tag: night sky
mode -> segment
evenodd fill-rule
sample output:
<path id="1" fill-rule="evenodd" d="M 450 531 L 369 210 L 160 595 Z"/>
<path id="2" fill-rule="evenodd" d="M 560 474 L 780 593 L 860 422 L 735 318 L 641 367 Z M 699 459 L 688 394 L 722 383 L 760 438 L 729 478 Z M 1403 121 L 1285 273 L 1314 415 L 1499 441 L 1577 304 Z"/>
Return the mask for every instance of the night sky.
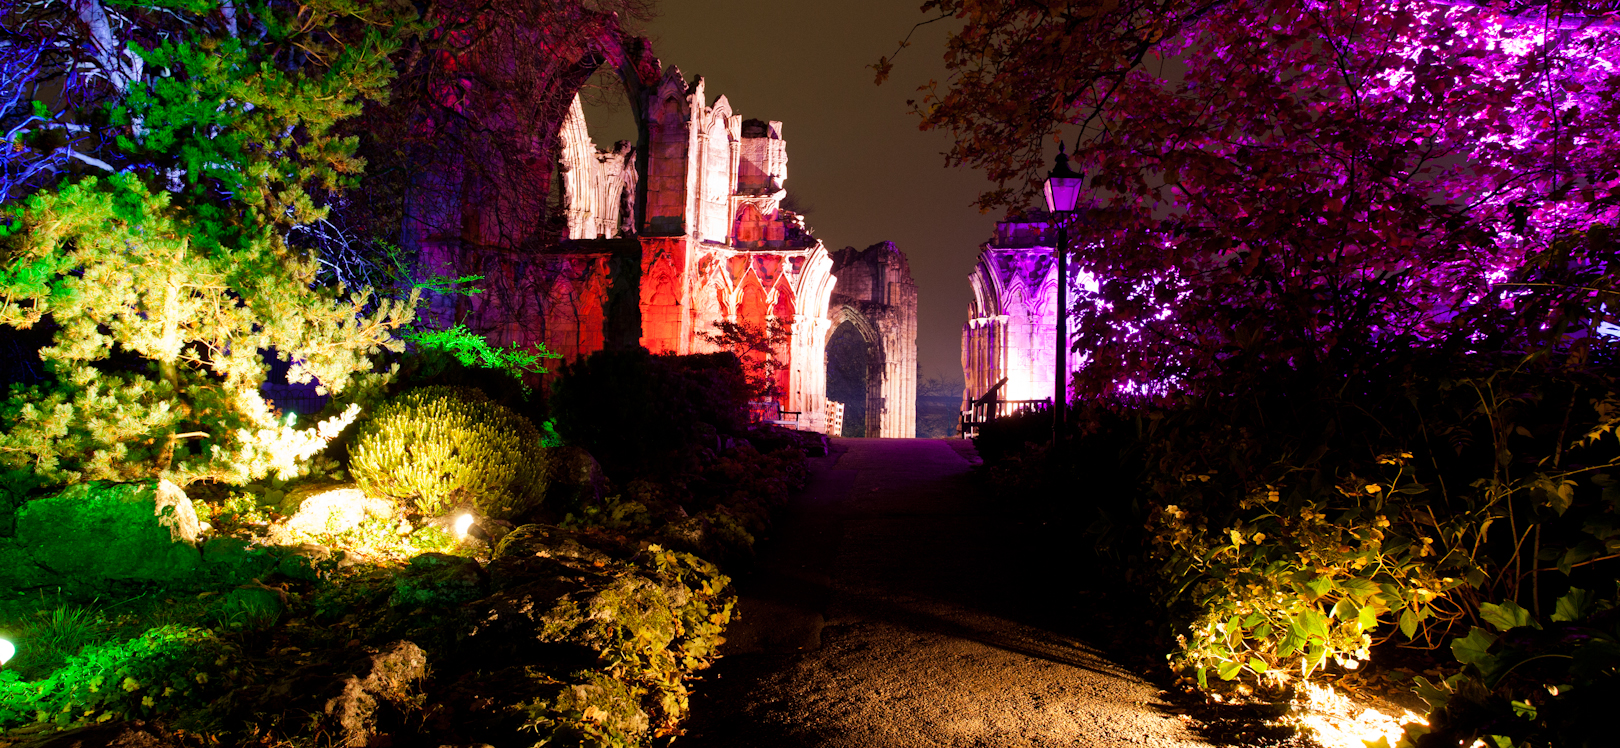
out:
<path id="1" fill-rule="evenodd" d="M 771 3 L 754 0 L 661 0 L 658 17 L 646 26 L 655 53 L 665 65 L 677 65 L 687 78 L 703 75 L 709 104 L 726 94 L 736 113 L 746 118 L 783 121 L 789 156 L 787 188 L 807 210 L 809 223 L 830 250 L 892 241 L 908 256 L 919 291 L 918 353 L 924 375 L 960 383 L 960 336 L 971 294 L 967 279 L 981 243 L 993 234 L 995 215 L 981 214 L 970 202 L 990 184 L 976 170 L 945 168 L 942 154 L 950 141 L 945 133 L 920 131 L 906 104 L 918 85 L 945 75 L 942 57 L 947 27 L 942 21 L 919 29 L 898 59 L 890 80 L 878 88 L 867 65 L 892 52 L 922 15 L 919 0 L 819 0 L 807 3 Z M 594 140 L 601 146 L 635 136 L 629 113 L 621 111 L 608 123 L 598 110 L 586 112 Z"/>

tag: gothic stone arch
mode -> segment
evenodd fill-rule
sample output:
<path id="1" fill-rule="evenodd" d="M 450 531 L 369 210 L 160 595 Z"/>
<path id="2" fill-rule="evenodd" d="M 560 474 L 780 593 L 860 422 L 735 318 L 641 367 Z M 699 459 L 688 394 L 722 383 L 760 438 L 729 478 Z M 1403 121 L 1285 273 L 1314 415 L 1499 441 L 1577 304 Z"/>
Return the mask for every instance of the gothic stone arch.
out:
<path id="1" fill-rule="evenodd" d="M 868 378 L 866 398 L 865 435 L 892 438 L 915 437 L 917 296 L 906 256 L 890 242 L 883 242 L 860 251 L 850 247 L 833 254 L 833 273 L 837 279 L 828 306 L 829 328 L 834 330 L 843 323 L 851 323 L 867 343 Z"/>
<path id="2" fill-rule="evenodd" d="M 1004 377 L 1007 381 L 999 397 L 1010 400 L 1034 400 L 1052 397 L 1057 354 L 1054 341 L 1060 316 L 1056 304 L 1056 269 L 1052 247 L 1054 237 L 1047 223 L 1038 217 L 1031 220 L 998 222 L 995 239 L 983 245 L 973 272 L 969 277 L 974 297 L 962 335 L 962 360 L 965 383 L 964 401 L 979 398 Z M 1070 279 L 1072 295 L 1086 281 L 1077 273 Z M 1075 362 L 1067 362 L 1072 371 Z"/>
<path id="3" fill-rule="evenodd" d="M 882 434 L 882 423 L 885 406 L 881 385 L 884 371 L 885 352 L 882 337 L 871 320 L 855 305 L 839 305 L 833 312 L 826 350 L 827 391 L 829 399 L 835 399 L 845 404 L 844 433 L 835 435 L 878 436 Z M 851 335 L 860 342 L 858 346 L 851 346 Z M 847 381 L 852 375 L 855 381 Z"/>

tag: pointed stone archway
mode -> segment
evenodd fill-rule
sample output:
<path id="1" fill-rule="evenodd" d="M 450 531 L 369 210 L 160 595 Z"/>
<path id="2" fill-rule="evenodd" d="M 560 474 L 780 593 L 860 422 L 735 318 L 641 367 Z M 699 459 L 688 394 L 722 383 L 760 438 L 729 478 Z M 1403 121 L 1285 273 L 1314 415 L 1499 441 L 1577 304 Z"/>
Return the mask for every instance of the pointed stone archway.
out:
<path id="1" fill-rule="evenodd" d="M 828 318 L 832 331 L 828 337 L 827 382 L 829 399 L 838 400 L 831 391 L 834 385 L 834 353 L 847 357 L 846 349 L 834 350 L 833 341 L 846 324 L 865 343 L 866 389 L 860 406 L 846 401 L 846 432 L 855 435 L 850 425 L 861 423 L 861 436 L 913 439 L 916 432 L 916 290 L 905 254 L 890 242 L 883 242 L 859 251 L 851 247 L 833 253 L 833 274 L 837 280 L 829 300 Z M 852 411 L 864 408 L 864 414 L 858 416 Z M 842 345 L 849 346 L 847 334 Z"/>
<path id="2" fill-rule="evenodd" d="M 831 333 L 827 337 L 825 357 L 827 399 L 843 403 L 845 407 L 843 432 L 834 436 L 862 437 L 881 435 L 884 404 L 881 385 L 885 359 L 882 339 L 869 320 L 854 307 L 842 306 L 834 314 Z"/>

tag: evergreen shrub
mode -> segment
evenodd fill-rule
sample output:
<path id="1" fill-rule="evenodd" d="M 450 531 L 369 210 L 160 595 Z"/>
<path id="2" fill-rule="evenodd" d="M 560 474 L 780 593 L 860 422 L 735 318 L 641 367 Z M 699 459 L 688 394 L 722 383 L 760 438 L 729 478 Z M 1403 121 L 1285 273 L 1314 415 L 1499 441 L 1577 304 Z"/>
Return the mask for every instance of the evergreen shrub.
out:
<path id="1" fill-rule="evenodd" d="M 370 495 L 413 501 L 419 510 L 430 515 L 442 514 L 463 497 L 471 500 L 480 511 L 497 516 L 508 514 L 539 498 L 544 490 L 540 434 L 531 422 L 476 390 L 465 388 L 429 387 L 408 391 L 382 406 L 361 428 L 352 447 L 350 469 L 358 484 Z"/>

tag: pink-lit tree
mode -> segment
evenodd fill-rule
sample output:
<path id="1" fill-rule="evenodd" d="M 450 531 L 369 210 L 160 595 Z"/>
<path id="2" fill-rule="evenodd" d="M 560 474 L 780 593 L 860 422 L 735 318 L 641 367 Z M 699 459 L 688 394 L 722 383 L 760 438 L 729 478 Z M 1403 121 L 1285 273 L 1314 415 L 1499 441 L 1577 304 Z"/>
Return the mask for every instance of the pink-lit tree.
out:
<path id="1" fill-rule="evenodd" d="M 917 106 L 925 127 L 951 131 L 953 162 L 980 168 L 998 185 L 979 200 L 982 208 L 1033 204 L 1058 138 L 1074 143 L 1073 159 L 1088 172 L 1095 203 L 1070 234 L 1074 265 L 1096 279 L 1069 310 L 1084 363 L 1073 382 L 1087 434 L 1045 485 L 1069 504 L 1096 506 L 1115 538 L 1145 526 L 1145 536 L 1113 541 L 1119 555 L 1157 559 L 1161 600 L 1185 605 L 1179 660 L 1198 677 L 1306 678 L 1333 659 L 1350 668 L 1385 637 L 1460 653 L 1476 665 L 1502 651 L 1468 632 L 1470 622 L 1512 610 L 1511 628 L 1553 609 L 1563 590 L 1611 588 L 1620 534 L 1608 473 L 1620 466 L 1617 349 L 1595 329 L 1616 302 L 1614 225 L 1620 214 L 1620 17 L 1563 4 L 1409 0 L 1337 3 L 1318 0 L 1079 0 L 929 0 L 923 7 L 960 22 L 946 52 L 951 78 L 927 87 Z M 1469 745 L 1468 703 L 1513 734 L 1553 734 L 1578 720 L 1502 714 L 1510 698 L 1546 707 L 1564 696 L 1523 673 L 1473 691 L 1456 718 L 1435 716 L 1436 736 Z M 1474 699 L 1496 686 L 1494 706 Z"/>
<path id="2" fill-rule="evenodd" d="M 1029 203 L 1054 138 L 1074 136 L 1076 162 L 1089 172 L 1096 197 L 1077 262 L 1101 281 L 1100 290 L 1078 299 L 1076 346 L 1090 357 L 1076 384 L 1077 397 L 1103 395 L 1145 381 L 1223 389 L 1222 378 L 1242 359 L 1288 367 L 1307 377 L 1356 369 L 1363 342 L 1411 337 L 1430 339 L 1472 305 L 1511 303 L 1520 267 L 1561 238 L 1613 220 L 1620 193 L 1620 99 L 1616 97 L 1620 34 L 1610 17 L 1577 15 L 1563 6 L 1425 1 L 1328 3 L 1309 0 L 1198 3 L 1175 0 L 1059 3 L 935 0 L 924 7 L 965 21 L 946 53 L 953 77 L 926 90 L 918 106 L 926 127 L 948 129 L 957 137 L 950 159 L 984 169 L 1001 187 L 981 197 L 983 208 Z"/>

